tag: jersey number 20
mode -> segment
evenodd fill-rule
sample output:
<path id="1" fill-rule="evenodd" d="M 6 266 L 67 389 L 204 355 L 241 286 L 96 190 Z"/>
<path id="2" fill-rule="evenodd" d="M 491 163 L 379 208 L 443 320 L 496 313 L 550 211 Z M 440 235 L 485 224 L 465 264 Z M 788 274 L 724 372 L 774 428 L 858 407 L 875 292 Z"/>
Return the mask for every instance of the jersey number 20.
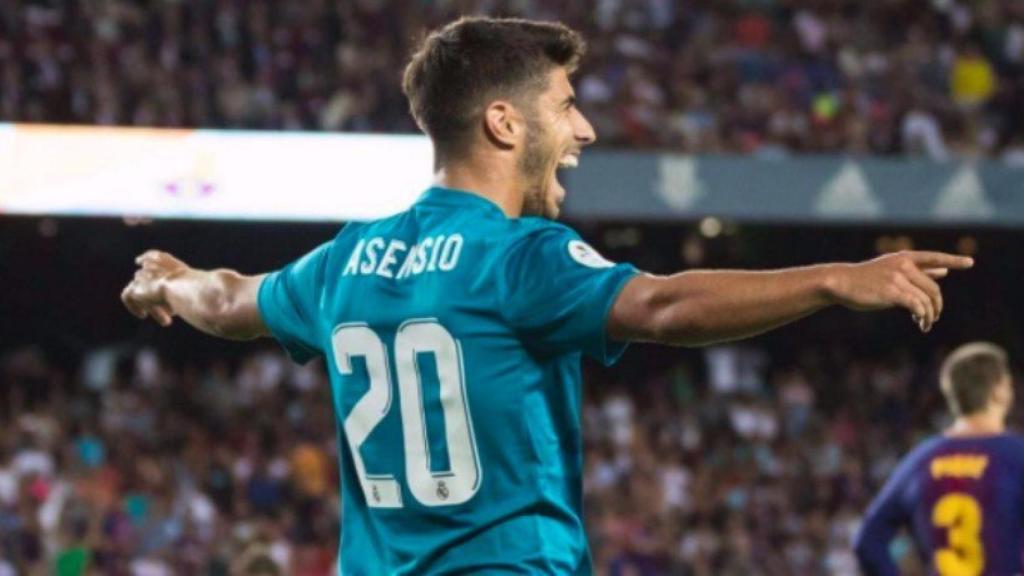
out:
<path id="1" fill-rule="evenodd" d="M 433 318 L 405 321 L 396 332 L 394 350 L 402 428 L 405 474 L 410 492 L 417 501 L 426 506 L 440 506 L 464 503 L 479 490 L 481 475 L 471 419 L 468 411 L 461 346 L 451 333 Z M 392 388 L 387 347 L 375 331 L 365 324 L 339 324 L 332 336 L 333 354 L 336 364 L 343 375 L 353 374 L 352 357 L 363 357 L 368 374 L 369 389 L 354 405 L 342 424 L 367 504 L 379 508 L 403 508 L 401 488 L 392 474 L 370 474 L 365 468 L 359 448 L 392 407 Z M 443 410 L 445 435 L 450 464 L 448 470 L 438 472 L 431 469 L 420 369 L 417 359 L 419 353 L 430 353 L 435 357 L 440 387 L 440 403 Z"/>
<path id="2" fill-rule="evenodd" d="M 948 547 L 937 550 L 934 555 L 934 561 L 937 572 L 942 576 L 978 576 L 982 574 L 985 564 L 984 550 L 981 542 L 982 514 L 980 506 L 975 498 L 967 494 L 955 492 L 944 496 L 935 504 L 932 514 L 932 521 L 935 526 L 947 529 Z"/>

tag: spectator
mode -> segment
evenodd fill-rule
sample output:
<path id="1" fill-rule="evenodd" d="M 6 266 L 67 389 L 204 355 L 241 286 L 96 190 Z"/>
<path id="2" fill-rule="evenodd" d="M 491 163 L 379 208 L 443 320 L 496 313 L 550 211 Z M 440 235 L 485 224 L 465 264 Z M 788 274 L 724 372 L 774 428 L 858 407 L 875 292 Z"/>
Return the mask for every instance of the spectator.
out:
<path id="1" fill-rule="evenodd" d="M 963 52 L 957 55 L 953 62 L 951 72 L 951 92 L 953 99 L 956 104 L 965 108 L 976 108 L 986 103 L 994 94 L 997 83 L 995 71 L 990 63 L 981 53 L 977 46 L 970 44 Z"/>
<path id="2" fill-rule="evenodd" d="M 334 569 L 339 512 L 335 430 L 329 388 L 321 366 L 291 368 L 279 352 L 257 352 L 236 361 L 217 360 L 205 367 L 174 365 L 153 349 L 110 348 L 113 384 L 97 389 L 84 386 L 89 370 L 72 387 L 46 387 L 18 410 L 8 401 L 0 412 L 0 575 L 35 571 L 119 573 L 146 575 L 211 573 L 234 566 L 268 574 L 323 575 Z M 883 358 L 809 346 L 788 364 L 775 366 L 762 349 L 747 345 L 713 348 L 694 356 L 699 362 L 663 362 L 677 351 L 645 349 L 643 365 L 663 368 L 624 367 L 631 380 L 620 386 L 592 377 L 582 407 L 586 465 L 584 488 L 588 533 L 594 544 L 596 567 L 600 574 L 854 574 L 849 543 L 862 509 L 906 449 L 924 432 L 941 426 L 934 415 L 936 390 L 915 388 L 917 380 L 933 378 L 934 367 L 897 351 Z M 38 352 L 14 351 L 0 365 L 0 384 L 17 398 L 23 388 L 63 378 Z M 204 394 L 212 381 L 225 390 L 217 403 L 180 401 L 186 390 Z M 73 418 L 54 418 L 68 402 L 88 406 Z M 146 427 L 133 421 L 140 412 Z"/>
<path id="3" fill-rule="evenodd" d="M 437 2 L 366 1 L 352 2 L 186 2 L 150 4 L 115 0 L 99 3 L 14 3 L 0 10 L 0 121 L 187 127 L 390 132 L 415 131 L 400 89 L 400 71 L 417 35 L 462 13 L 559 19 L 583 32 L 591 47 L 577 81 L 580 101 L 600 134 L 599 144 L 698 153 L 741 152 L 772 158 L 800 152 L 923 153 L 936 160 L 961 155 L 1001 155 L 1019 129 L 1015 99 L 1001 88 L 1019 76 L 1024 65 L 1024 10 L 1016 0 L 992 0 L 985 2 L 873 3 L 727 0 L 718 2 L 587 0 L 566 5 L 552 0 Z M 907 93 L 920 92 L 928 105 L 905 106 Z"/>

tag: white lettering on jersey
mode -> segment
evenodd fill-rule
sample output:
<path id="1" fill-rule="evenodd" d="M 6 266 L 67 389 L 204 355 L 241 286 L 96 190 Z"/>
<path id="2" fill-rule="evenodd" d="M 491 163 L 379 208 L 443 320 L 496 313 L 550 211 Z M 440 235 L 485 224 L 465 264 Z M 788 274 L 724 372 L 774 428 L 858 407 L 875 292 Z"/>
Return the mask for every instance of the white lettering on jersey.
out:
<path id="1" fill-rule="evenodd" d="M 360 268 L 360 272 L 365 275 L 373 272 L 377 266 L 378 258 L 377 251 L 384 247 L 385 243 L 383 239 L 378 237 L 376 237 L 366 242 L 365 254 L 366 258 Z"/>
<path id="2" fill-rule="evenodd" d="M 445 235 L 441 235 L 434 238 L 434 242 L 431 253 L 427 271 L 432 272 L 436 270 L 436 266 L 441 246 L 445 239 Z"/>
<path id="3" fill-rule="evenodd" d="M 595 250 L 587 244 L 578 240 L 572 240 L 567 244 L 568 251 L 573 260 L 582 265 L 592 268 L 607 268 L 615 265 L 603 257 Z"/>
<path id="4" fill-rule="evenodd" d="M 426 238 L 422 243 L 413 245 L 409 250 L 408 254 L 396 278 L 401 279 L 424 272 L 426 267 L 426 251 L 434 242 L 434 238 Z"/>
<path id="5" fill-rule="evenodd" d="M 442 249 L 439 266 L 442 271 L 449 271 L 455 268 L 458 263 L 458 261 L 463 243 L 463 237 L 459 234 L 455 234 L 447 238 Z"/>
<path id="6" fill-rule="evenodd" d="M 396 279 L 402 279 L 409 276 L 412 273 L 414 264 L 419 253 L 419 248 L 414 244 L 408 251 L 402 265 L 399 270 L 396 276 Z"/>
<path id="7" fill-rule="evenodd" d="M 434 238 L 427 238 L 418 246 L 417 255 L 417 259 L 414 265 L 413 272 L 415 274 L 420 274 L 426 269 L 427 259 L 427 251 L 434 243 Z"/>
<path id="8" fill-rule="evenodd" d="M 392 239 L 389 244 L 377 269 L 375 274 L 388 278 L 392 278 L 393 274 L 391 268 L 397 261 L 396 251 L 405 251 L 407 247 L 404 241 Z"/>
<path id="9" fill-rule="evenodd" d="M 343 276 L 359 273 L 359 262 L 365 242 L 364 240 L 359 240 L 359 241 L 352 252 L 343 272 Z"/>
<path id="10" fill-rule="evenodd" d="M 388 240 L 378 237 L 361 240 L 357 243 L 349 257 L 342 275 L 376 275 L 387 278 L 403 279 L 426 272 L 447 272 L 455 269 L 458 265 L 465 238 L 460 234 L 454 234 L 450 236 L 440 235 L 423 239 L 420 243 L 409 246 L 404 241 L 395 239 Z M 400 261 L 401 265 L 396 272 L 393 267 Z"/>

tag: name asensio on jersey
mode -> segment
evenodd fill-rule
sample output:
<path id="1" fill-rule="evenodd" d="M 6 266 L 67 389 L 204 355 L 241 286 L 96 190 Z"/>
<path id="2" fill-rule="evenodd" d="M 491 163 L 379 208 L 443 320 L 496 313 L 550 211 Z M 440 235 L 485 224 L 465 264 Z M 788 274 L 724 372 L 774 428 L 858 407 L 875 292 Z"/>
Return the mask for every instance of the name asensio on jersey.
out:
<path id="1" fill-rule="evenodd" d="M 401 279 L 429 272 L 453 270 L 457 266 L 464 242 L 461 234 L 439 235 L 426 238 L 410 247 L 404 241 L 395 239 L 387 240 L 380 237 L 359 240 L 349 258 L 342 275 L 375 275 L 387 278 Z M 394 269 L 400 260 L 402 265 L 396 270 Z"/>

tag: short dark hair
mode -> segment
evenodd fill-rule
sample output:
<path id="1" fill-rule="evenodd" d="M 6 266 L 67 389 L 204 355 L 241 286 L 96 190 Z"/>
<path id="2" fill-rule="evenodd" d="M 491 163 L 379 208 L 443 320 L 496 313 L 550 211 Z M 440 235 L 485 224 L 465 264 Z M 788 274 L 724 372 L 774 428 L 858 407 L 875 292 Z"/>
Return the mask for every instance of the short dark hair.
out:
<path id="1" fill-rule="evenodd" d="M 420 128 L 433 140 L 439 159 L 457 151 L 465 142 L 478 115 L 493 98 L 515 98 L 547 86 L 546 76 L 552 67 L 561 66 L 573 73 L 585 50 L 584 42 L 578 33 L 559 23 L 511 19 L 464 17 L 429 34 L 412 57 L 404 72 L 403 91 L 409 100 L 411 113 Z"/>
<path id="2" fill-rule="evenodd" d="M 960 347 L 953 351 L 943 363 L 940 373 L 940 386 L 951 411 L 958 416 L 968 415 L 984 410 L 987 404 L 993 388 L 1009 375 L 1008 356 L 1004 349 L 994 344 L 983 342 L 974 342 Z"/>

